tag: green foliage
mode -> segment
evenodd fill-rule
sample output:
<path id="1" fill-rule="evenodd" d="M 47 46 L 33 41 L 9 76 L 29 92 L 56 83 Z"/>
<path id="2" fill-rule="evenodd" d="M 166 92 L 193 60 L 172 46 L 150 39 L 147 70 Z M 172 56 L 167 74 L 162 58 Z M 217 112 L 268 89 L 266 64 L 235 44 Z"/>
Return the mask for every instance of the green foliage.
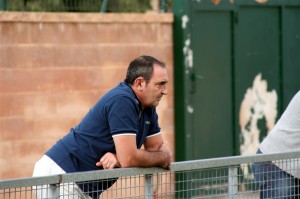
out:
<path id="1" fill-rule="evenodd" d="M 34 11 L 45 11 L 43 10 L 42 9 L 41 2 L 28 0 L 7 0 L 7 7 L 8 11 L 29 11 L 27 10 Z"/>
<path id="2" fill-rule="evenodd" d="M 101 6 L 104 0 L 6 0 L 7 4 L 7 11 L 33 11 L 64 12 L 100 12 Z M 142 13 L 148 11 L 146 10 L 151 10 L 150 0 L 108 0 L 107 8 L 107 12 L 131 12 Z"/>
<path id="3" fill-rule="evenodd" d="M 151 9 L 150 0 L 109 0 L 107 12 L 135 12 L 142 13 L 146 11 Z"/>

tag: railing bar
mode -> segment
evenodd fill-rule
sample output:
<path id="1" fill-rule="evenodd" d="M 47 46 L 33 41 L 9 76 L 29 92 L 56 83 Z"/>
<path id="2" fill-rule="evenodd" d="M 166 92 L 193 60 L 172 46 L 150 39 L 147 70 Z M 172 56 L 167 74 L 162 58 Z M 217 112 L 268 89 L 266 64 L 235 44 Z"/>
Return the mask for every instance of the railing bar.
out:
<path id="1" fill-rule="evenodd" d="M 125 168 L 110 170 L 97 171 L 93 171 L 74 173 L 70 173 L 50 176 L 44 177 L 24 178 L 16 179 L 0 180 L 0 189 L 12 188 L 28 186 L 32 186 L 48 184 L 66 183 L 73 182 L 94 180 L 109 179 L 118 177 L 122 177 L 140 175 L 144 175 L 160 173 L 165 173 L 169 172 L 173 173 L 181 171 L 222 167 L 237 165 L 248 163 L 270 161 L 280 160 L 287 159 L 293 159 L 300 158 L 300 152 L 288 152 L 290 153 L 270 154 L 264 154 L 244 156 L 224 157 L 222 158 L 206 159 L 190 161 L 178 162 L 172 163 L 171 170 L 168 170 L 156 167 L 150 168 Z"/>
<path id="2" fill-rule="evenodd" d="M 227 157 L 217 158 L 207 159 L 188 161 L 178 162 L 172 163 L 171 170 L 172 171 L 182 171 L 199 169 L 210 168 L 218 167 L 223 166 L 229 166 L 242 164 L 247 163 L 261 162 L 272 161 L 287 159 L 293 159 L 300 158 L 300 152 L 298 151 L 296 152 L 281 153 L 267 154 L 259 154 L 243 156 L 239 156 Z"/>
<path id="3" fill-rule="evenodd" d="M 54 175 L 52 176 L 33 177 L 27 178 L 12 179 L 4 180 L 0 180 L 0 190 L 2 189 L 15 188 L 22 187 L 33 186 L 49 184 L 56 184 L 60 182 L 61 178 L 61 176 L 59 175 Z"/>
<path id="4" fill-rule="evenodd" d="M 145 199 L 153 199 L 153 176 L 151 175 L 145 175 Z"/>
<path id="5" fill-rule="evenodd" d="M 237 199 L 238 197 L 238 170 L 236 166 L 230 166 L 228 169 L 228 189 L 229 199 Z"/>

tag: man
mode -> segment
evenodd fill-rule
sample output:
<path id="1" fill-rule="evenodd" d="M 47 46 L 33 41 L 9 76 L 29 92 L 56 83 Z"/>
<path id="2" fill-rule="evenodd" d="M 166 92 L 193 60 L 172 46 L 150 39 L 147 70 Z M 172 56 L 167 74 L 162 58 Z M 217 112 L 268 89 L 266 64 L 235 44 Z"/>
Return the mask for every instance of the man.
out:
<path id="1" fill-rule="evenodd" d="M 75 128 L 71 128 L 70 132 L 56 143 L 53 147 L 49 149 L 41 159 L 36 163 L 33 176 L 42 176 L 55 174 L 87 171 L 101 169 L 111 169 L 115 167 L 147 167 L 158 166 L 169 169 L 171 161 L 171 153 L 167 145 L 163 140 L 160 130 L 156 108 L 163 96 L 167 94 L 167 90 L 168 76 L 165 64 L 150 56 L 142 56 L 133 60 L 129 65 L 125 81 L 120 83 L 114 88 L 108 92 L 94 105 L 82 120 Z M 73 187 L 62 191 L 67 192 L 75 197 L 82 198 L 98 198 L 100 193 L 104 191 L 112 185 L 115 180 L 107 182 L 87 183 L 80 184 L 78 183 Z M 47 198 L 53 195 L 50 187 L 46 191 L 37 193 L 37 198 Z M 143 144 L 144 149 L 141 148 Z"/>
<path id="2" fill-rule="evenodd" d="M 299 190 L 300 188 L 299 180 L 300 174 L 300 168 L 299 159 L 292 159 L 292 160 L 268 162 L 259 162 L 252 165 L 255 181 L 260 185 L 260 198 L 299 198 L 300 194 Z M 300 151 L 300 90 L 293 98 L 275 126 L 260 145 L 257 153 L 269 154 L 272 153 L 279 153 L 296 151 Z"/>

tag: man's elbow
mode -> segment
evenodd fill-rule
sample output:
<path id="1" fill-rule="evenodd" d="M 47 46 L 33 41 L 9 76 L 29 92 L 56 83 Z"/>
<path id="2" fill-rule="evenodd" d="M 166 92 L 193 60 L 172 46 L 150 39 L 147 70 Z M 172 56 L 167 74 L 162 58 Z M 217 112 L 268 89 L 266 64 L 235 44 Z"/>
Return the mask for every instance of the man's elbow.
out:
<path id="1" fill-rule="evenodd" d="M 123 161 L 121 162 L 120 163 L 120 168 L 129 168 L 130 167 L 130 163 L 127 161 Z"/>

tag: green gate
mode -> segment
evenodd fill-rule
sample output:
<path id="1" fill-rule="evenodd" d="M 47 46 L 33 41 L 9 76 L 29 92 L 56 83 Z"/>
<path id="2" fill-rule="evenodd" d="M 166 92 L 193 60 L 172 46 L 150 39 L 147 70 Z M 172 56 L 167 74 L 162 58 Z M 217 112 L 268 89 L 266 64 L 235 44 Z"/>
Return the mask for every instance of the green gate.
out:
<path id="1" fill-rule="evenodd" d="M 300 88 L 300 0 L 173 0 L 175 22 L 174 26 L 175 84 L 175 145 L 176 161 L 218 157 L 242 154 L 252 154 L 256 152 L 258 144 L 273 126 L 292 97 Z"/>

